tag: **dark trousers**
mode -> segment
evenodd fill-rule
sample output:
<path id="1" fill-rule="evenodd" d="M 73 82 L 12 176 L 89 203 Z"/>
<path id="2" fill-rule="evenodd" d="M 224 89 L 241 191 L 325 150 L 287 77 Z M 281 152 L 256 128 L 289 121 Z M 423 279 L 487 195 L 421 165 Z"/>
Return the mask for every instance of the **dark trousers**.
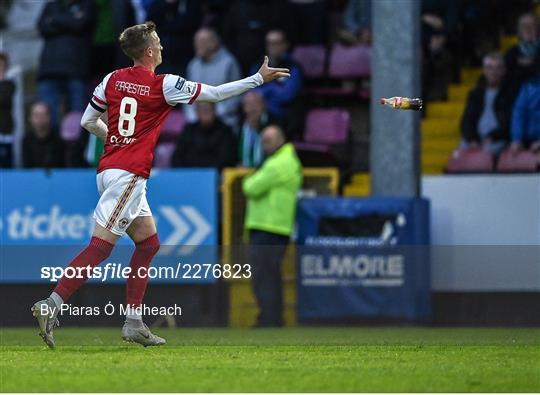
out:
<path id="1" fill-rule="evenodd" d="M 258 318 L 257 325 L 262 327 L 271 326 L 282 326 L 283 294 L 282 286 L 281 265 L 289 241 L 289 237 L 264 231 L 256 230 L 250 230 L 250 261 L 252 273 L 252 282 L 254 291 L 260 311 Z"/>
<path id="2" fill-rule="evenodd" d="M 13 163 L 12 144 L 10 143 L 0 143 L 0 168 L 11 168 L 13 167 Z"/>
<path id="3" fill-rule="evenodd" d="M 38 95 L 41 100 L 46 103 L 49 109 L 51 117 L 51 121 L 54 129 L 59 129 L 61 121 L 60 113 L 62 98 L 66 96 L 67 112 L 77 111 L 81 112 L 85 110 L 89 97 L 87 93 L 87 86 L 85 80 L 74 78 L 47 78 L 38 82 Z"/>

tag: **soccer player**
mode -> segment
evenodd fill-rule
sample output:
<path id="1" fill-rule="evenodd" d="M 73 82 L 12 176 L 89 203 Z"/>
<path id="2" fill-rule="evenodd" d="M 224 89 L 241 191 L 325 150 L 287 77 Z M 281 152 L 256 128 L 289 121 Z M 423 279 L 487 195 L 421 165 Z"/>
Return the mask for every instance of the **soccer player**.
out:
<path id="1" fill-rule="evenodd" d="M 97 182 L 100 198 L 94 213 L 95 227 L 90 243 L 69 263 L 73 270 L 96 267 L 109 256 L 117 240 L 126 232 L 136 245 L 130 262 L 131 272 L 127 279 L 126 302 L 128 309 L 125 323 L 122 329 L 122 339 L 150 346 L 165 344 L 165 340 L 153 334 L 143 322 L 140 308 L 147 285 L 147 276 L 140 274 L 139 268 L 148 268 L 160 245 L 154 220 L 146 198 L 146 182 L 150 174 L 154 149 L 163 123 L 167 115 L 177 103 L 218 102 L 240 94 L 277 78 L 289 76 L 289 69 L 268 67 L 267 56 L 258 72 L 250 77 L 220 85 L 216 87 L 189 81 L 177 75 L 155 75 L 154 70 L 162 61 L 162 48 L 153 21 L 126 28 L 119 37 L 119 44 L 124 53 L 134 61 L 133 67 L 117 70 L 107 75 L 95 89 L 91 100 L 81 120 L 81 126 L 98 137 L 105 139 L 105 148 L 97 169 Z M 58 324 L 57 316 L 62 305 L 87 280 L 87 270 L 78 270 L 81 275 L 72 278 L 62 277 L 50 297 L 33 304 L 32 311 L 40 326 L 40 335 L 48 346 L 54 348 L 53 330 Z M 99 118 L 107 111 L 107 123 Z"/>

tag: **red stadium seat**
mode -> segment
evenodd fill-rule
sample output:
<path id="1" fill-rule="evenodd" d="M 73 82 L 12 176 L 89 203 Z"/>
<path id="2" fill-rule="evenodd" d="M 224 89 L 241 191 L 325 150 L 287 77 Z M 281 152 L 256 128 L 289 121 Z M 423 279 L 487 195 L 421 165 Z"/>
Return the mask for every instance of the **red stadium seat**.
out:
<path id="1" fill-rule="evenodd" d="M 154 155 L 154 167 L 159 168 L 171 168 L 171 161 L 176 145 L 172 142 L 165 142 L 163 143 L 159 143 L 156 148 Z"/>
<path id="2" fill-rule="evenodd" d="M 361 46 L 345 46 L 341 44 L 335 44 L 332 49 L 330 54 L 328 75 L 330 79 L 328 83 L 321 86 L 317 86 L 312 88 L 308 87 L 307 91 L 311 94 L 318 96 L 329 97 L 346 97 L 351 96 L 355 97 L 370 98 L 370 88 L 365 86 L 365 79 L 370 76 L 371 70 L 370 66 L 371 58 L 371 47 Z"/>
<path id="3" fill-rule="evenodd" d="M 479 173 L 492 172 L 494 168 L 494 164 L 493 155 L 479 148 L 465 148 L 455 150 L 452 154 L 447 165 L 446 170 L 449 173 Z"/>
<path id="4" fill-rule="evenodd" d="M 178 135 L 180 135 L 186 123 L 186 120 L 183 112 L 176 110 L 172 110 L 169 114 L 165 120 L 161 132 L 160 141 L 174 141 Z"/>
<path id="5" fill-rule="evenodd" d="M 307 143 L 324 144 L 325 145 L 342 144 L 346 142 L 348 137 L 348 133 L 350 128 L 350 115 L 346 110 L 340 109 L 316 109 L 309 112 L 306 122 L 306 126 L 304 134 L 304 141 Z"/>
<path id="6" fill-rule="evenodd" d="M 318 165 L 332 166 L 337 165 L 339 161 L 334 151 L 339 145 L 343 145 L 347 142 L 350 126 L 350 116 L 347 111 L 340 109 L 316 109 L 309 112 L 306 122 L 303 142 L 295 142 L 294 145 L 297 150 L 301 160 L 305 166 L 320 166 Z"/>
<path id="7" fill-rule="evenodd" d="M 497 166 L 497 171 L 510 173 L 515 172 L 536 172 L 539 168 L 540 156 L 530 151 L 520 151 L 516 153 L 512 152 L 510 149 L 506 149 L 501 155 L 498 161 Z"/>
<path id="8" fill-rule="evenodd" d="M 311 45 L 309 46 L 299 46 L 294 49 L 292 56 L 295 61 L 300 64 L 304 72 L 305 78 L 320 78 L 324 77 L 326 57 L 326 49 L 321 45 Z"/>
<path id="9" fill-rule="evenodd" d="M 323 153 L 327 153 L 331 150 L 329 146 L 320 144 L 303 142 L 294 142 L 294 147 L 295 145 L 296 150 L 303 151 L 307 151 Z"/>
<path id="10" fill-rule="evenodd" d="M 353 46 L 349 47 L 338 43 L 334 45 L 331 51 L 329 63 L 329 76 L 332 78 L 357 78 L 370 76 L 371 72 L 371 47 L 363 46 Z"/>
<path id="11" fill-rule="evenodd" d="M 60 129 L 60 137 L 64 143 L 63 145 L 64 153 L 64 162 L 67 167 L 76 167 L 81 166 L 81 159 L 80 146 L 79 142 L 81 137 L 82 130 L 83 130 L 80 124 L 83 113 L 81 112 L 70 112 L 62 118 Z"/>
<path id="12" fill-rule="evenodd" d="M 81 131 L 82 129 L 80 124 L 82 116 L 82 112 L 70 112 L 64 116 L 61 122 L 60 136 L 63 141 L 69 142 L 73 142 L 78 141 L 81 135 Z"/>

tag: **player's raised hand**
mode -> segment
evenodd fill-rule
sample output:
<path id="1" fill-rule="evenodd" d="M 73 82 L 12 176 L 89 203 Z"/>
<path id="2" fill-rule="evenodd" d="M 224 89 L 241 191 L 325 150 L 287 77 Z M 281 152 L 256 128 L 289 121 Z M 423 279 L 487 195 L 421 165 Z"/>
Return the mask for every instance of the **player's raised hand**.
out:
<path id="1" fill-rule="evenodd" d="M 290 77 L 289 69 L 285 68 L 273 68 L 268 66 L 269 61 L 268 56 L 264 56 L 264 61 L 258 72 L 262 76 L 265 83 L 272 81 L 272 80 L 284 77 Z"/>

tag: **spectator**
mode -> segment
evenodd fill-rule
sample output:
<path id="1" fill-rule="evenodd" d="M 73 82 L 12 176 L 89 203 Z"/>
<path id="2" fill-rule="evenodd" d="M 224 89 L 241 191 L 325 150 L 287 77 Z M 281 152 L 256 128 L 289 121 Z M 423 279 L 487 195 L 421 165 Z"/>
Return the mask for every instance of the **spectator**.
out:
<path id="1" fill-rule="evenodd" d="M 536 77 L 523 85 L 516 100 L 513 110 L 511 128 L 511 137 L 512 141 L 511 148 L 515 153 L 526 146 L 533 151 L 540 152 L 540 72 Z"/>
<path id="2" fill-rule="evenodd" d="M 106 74 L 118 68 L 131 66 L 131 62 L 122 52 L 120 48 L 117 44 L 117 39 L 125 27 L 135 24 L 135 7 L 134 2 L 114 0 L 94 0 L 95 4 L 96 22 L 93 34 L 92 57 L 91 69 L 92 77 L 102 80 Z"/>
<path id="3" fill-rule="evenodd" d="M 30 132 L 25 135 L 23 142 L 23 165 L 27 168 L 55 168 L 64 166 L 62 142 L 59 139 L 57 131 L 53 129 L 50 113 L 46 104 L 42 102 L 36 102 L 31 106 L 29 119 L 30 127 Z"/>
<path id="4" fill-rule="evenodd" d="M 229 0 L 203 0 L 202 3 L 203 13 L 203 17 L 202 26 L 207 27 L 211 27 L 217 31 L 221 31 L 222 23 L 227 12 L 232 2 Z"/>
<path id="5" fill-rule="evenodd" d="M 494 2 L 490 0 L 466 0 L 461 2 L 459 22 L 460 28 L 457 34 L 460 65 L 477 67 L 482 65 L 484 55 L 495 50 L 499 45 L 499 39 L 502 22 L 501 14 L 504 11 L 502 2 Z"/>
<path id="6" fill-rule="evenodd" d="M 321 45 L 325 43 L 327 33 L 326 29 L 328 24 L 326 19 L 327 9 L 327 4 L 326 0 L 288 0 L 290 11 L 294 21 L 293 25 L 295 29 L 294 34 L 295 40 L 295 44 L 304 45 Z"/>
<path id="7" fill-rule="evenodd" d="M 163 62 L 158 68 L 159 73 L 163 74 L 166 73 L 185 75 L 187 65 L 189 61 L 193 56 L 193 52 L 192 39 L 193 35 L 199 27 L 201 22 L 201 6 L 199 0 L 154 0 L 149 7 L 147 18 L 156 23 L 160 35 L 162 48 L 167 55 L 164 57 Z"/>
<path id="8" fill-rule="evenodd" d="M 302 167 L 292 144 L 286 143 L 284 132 L 279 126 L 269 125 L 262 132 L 263 147 L 267 158 L 260 169 L 253 174 L 244 179 L 242 187 L 247 200 L 245 228 L 249 231 L 250 246 L 250 261 L 252 266 L 253 284 L 254 291 L 260 311 L 257 322 L 257 326 L 281 326 L 283 303 L 281 269 L 281 264 L 294 226 L 297 197 L 302 181 Z"/>
<path id="9" fill-rule="evenodd" d="M 423 55 L 423 94 L 425 99 L 430 100 L 446 100 L 447 96 L 447 89 L 452 80 L 459 78 L 459 65 L 452 53 L 456 53 L 456 33 L 458 21 L 459 9 L 459 2 L 452 0 L 422 0 L 421 5 L 421 35 Z"/>
<path id="10" fill-rule="evenodd" d="M 102 78 L 113 69 L 115 65 L 116 41 L 118 35 L 115 35 L 113 19 L 113 6 L 111 1 L 107 0 L 95 0 L 96 22 L 93 34 L 92 59 L 92 66 L 91 71 L 93 76 Z"/>
<path id="11" fill-rule="evenodd" d="M 7 24 L 6 21 L 7 15 L 11 6 L 12 0 L 5 0 L 0 2 L 0 30 L 1 30 L 5 29 Z"/>
<path id="12" fill-rule="evenodd" d="M 505 59 L 509 77 L 515 85 L 518 90 L 522 83 L 531 78 L 540 70 L 540 38 L 538 32 L 538 19 L 534 14 L 528 13 L 523 15 L 519 18 L 517 27 L 518 33 L 519 43 L 509 49 L 505 55 Z"/>
<path id="13" fill-rule="evenodd" d="M 453 0 L 421 0 L 421 7 L 422 34 L 425 45 L 432 35 L 442 34 L 447 37 L 455 33 L 457 28 L 461 4 Z"/>
<path id="14" fill-rule="evenodd" d="M 480 143 L 486 151 L 498 154 L 508 141 L 511 112 L 514 96 L 510 88 L 504 79 L 505 73 L 504 58 L 498 53 L 490 53 L 483 58 L 483 76 L 479 81 L 476 87 L 470 92 L 461 122 L 461 130 L 464 143 L 469 146 L 476 146 Z"/>
<path id="15" fill-rule="evenodd" d="M 289 46 L 285 33 L 280 30 L 270 30 L 266 36 L 266 48 L 269 59 L 269 64 L 273 67 L 288 68 L 290 71 L 290 77 L 276 80 L 257 88 L 263 95 L 269 114 L 277 119 L 288 123 L 295 115 L 290 113 L 292 109 L 297 107 L 297 103 L 302 85 L 302 74 L 301 67 L 293 60 L 288 52 Z M 252 69 L 255 73 L 256 68 Z"/>
<path id="16" fill-rule="evenodd" d="M 153 0 L 130 0 L 131 4 L 133 8 L 133 15 L 135 23 L 136 24 L 141 24 L 143 23 L 147 20 L 146 15 L 147 17 L 147 12 Z"/>
<path id="17" fill-rule="evenodd" d="M 188 80 L 204 83 L 215 86 L 239 79 L 241 78 L 241 73 L 237 62 L 227 49 L 221 46 L 219 37 L 214 30 L 207 28 L 202 28 L 195 35 L 194 40 L 194 44 L 196 56 L 189 62 L 186 76 Z M 228 125 L 234 128 L 238 126 L 238 109 L 240 102 L 240 97 L 234 97 L 227 100 L 217 103 L 216 110 L 219 117 Z M 193 106 L 185 104 L 184 108 L 188 122 L 195 122 L 197 119 L 197 114 Z"/>
<path id="18" fill-rule="evenodd" d="M 253 90 L 245 94 L 243 101 L 243 107 L 244 119 L 240 131 L 240 138 L 239 153 L 241 166 L 248 167 L 258 167 L 264 159 L 264 155 L 260 133 L 266 126 L 274 121 L 267 112 L 263 98 L 260 92 Z"/>
<path id="19" fill-rule="evenodd" d="M 177 140 L 177 145 L 172 160 L 172 167 L 210 167 L 215 168 L 220 171 L 225 167 L 236 165 L 236 143 L 232 129 L 217 118 L 214 103 L 203 103 L 196 104 L 199 120 L 195 123 L 188 124 Z"/>
<path id="20" fill-rule="evenodd" d="M 86 81 L 90 72 L 91 59 L 90 59 L 93 23 L 93 0 L 53 0 L 45 6 L 38 23 L 39 32 L 44 39 L 44 45 L 40 59 L 38 88 L 40 100 L 46 103 L 50 110 L 53 128 L 58 128 L 60 116 L 60 104 L 63 95 L 67 96 L 67 111 L 83 111 L 88 101 Z"/>
<path id="21" fill-rule="evenodd" d="M 12 111 L 13 101 L 13 97 L 15 90 L 15 85 L 12 81 L 7 79 L 6 75 L 8 67 L 8 56 L 0 52 L 0 168 L 11 168 L 13 164 L 12 145 L 13 147 L 13 129 L 14 127 Z"/>
<path id="22" fill-rule="evenodd" d="M 224 19 L 223 36 L 226 45 L 239 61 L 243 74 L 247 75 L 252 65 L 258 61 L 264 54 L 264 43 L 266 33 L 272 28 L 279 28 L 289 32 L 292 30 L 292 23 L 290 14 L 283 11 L 287 8 L 284 0 L 236 0 L 231 6 Z"/>
<path id="23" fill-rule="evenodd" d="M 343 28 L 339 31 L 339 35 L 342 40 L 350 44 L 354 44 L 371 45 L 371 16 L 372 0 L 349 0 L 346 6 L 343 16 Z"/>

